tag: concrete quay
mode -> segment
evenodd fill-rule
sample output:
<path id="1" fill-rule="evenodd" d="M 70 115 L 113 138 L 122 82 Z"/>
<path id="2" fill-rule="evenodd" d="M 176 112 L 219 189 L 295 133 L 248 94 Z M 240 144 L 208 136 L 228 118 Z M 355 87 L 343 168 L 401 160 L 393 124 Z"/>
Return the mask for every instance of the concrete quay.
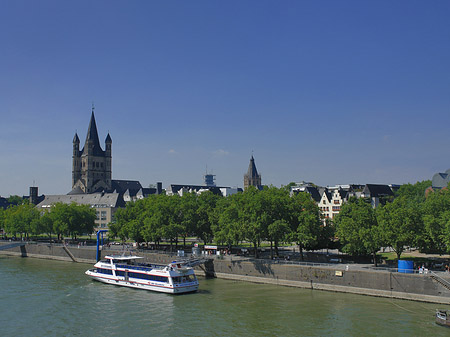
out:
<path id="1" fill-rule="evenodd" d="M 450 275 L 444 272 L 437 274 L 407 274 L 384 270 L 376 270 L 357 265 L 333 264 L 304 264 L 286 261 L 275 261 L 264 259 L 254 259 L 230 255 L 232 256 L 213 257 L 203 266 L 195 267 L 198 274 L 239 281 L 270 284 L 303 288 L 374 296 L 419 301 L 443 304 L 450 304 L 450 279 Z M 96 262 L 96 247 L 82 247 L 40 243 L 28 243 L 22 246 L 0 251 L 2 255 L 24 256 L 92 264 Z M 138 252 L 138 256 L 143 256 L 147 262 L 166 264 L 176 259 L 175 255 L 166 254 L 149 251 Z M 101 257 L 113 253 L 120 253 L 120 250 L 106 249 L 101 252 Z M 0 248 L 9 244 L 9 242 L 0 243 Z"/>

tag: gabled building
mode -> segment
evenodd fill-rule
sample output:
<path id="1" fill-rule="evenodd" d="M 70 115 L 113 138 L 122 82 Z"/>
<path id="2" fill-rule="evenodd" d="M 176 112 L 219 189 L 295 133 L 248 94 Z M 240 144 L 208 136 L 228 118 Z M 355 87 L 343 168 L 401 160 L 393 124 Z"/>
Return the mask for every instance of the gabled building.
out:
<path id="1" fill-rule="evenodd" d="M 154 194 L 161 194 L 162 192 L 162 183 L 158 182 L 156 186 L 157 187 L 151 187 L 145 188 L 141 187 L 139 190 L 133 189 L 127 189 L 125 193 L 123 194 L 123 198 L 125 202 L 140 200 Z"/>
<path id="2" fill-rule="evenodd" d="M 342 204 L 348 200 L 349 194 L 349 190 L 344 189 L 341 187 L 329 187 L 324 189 L 323 189 L 320 201 L 318 203 L 319 208 L 325 220 L 326 219 L 333 219 L 340 212 Z"/>
<path id="3" fill-rule="evenodd" d="M 44 200 L 37 205 L 37 207 L 43 210 L 51 208 L 54 203 L 62 203 L 69 204 L 74 203 L 82 205 L 88 205 L 93 208 L 95 208 L 97 217 L 95 222 L 98 229 L 103 229 L 107 228 L 108 223 L 113 222 L 114 214 L 119 207 L 124 207 L 125 203 L 119 193 L 94 193 L 90 194 L 57 195 L 47 195 Z"/>
<path id="4" fill-rule="evenodd" d="M 361 198 L 368 198 L 371 200 L 371 204 L 373 208 L 377 208 L 380 203 L 383 204 L 388 200 L 392 199 L 394 197 L 394 193 L 392 189 L 389 185 L 373 184 L 366 184 L 361 194 Z"/>

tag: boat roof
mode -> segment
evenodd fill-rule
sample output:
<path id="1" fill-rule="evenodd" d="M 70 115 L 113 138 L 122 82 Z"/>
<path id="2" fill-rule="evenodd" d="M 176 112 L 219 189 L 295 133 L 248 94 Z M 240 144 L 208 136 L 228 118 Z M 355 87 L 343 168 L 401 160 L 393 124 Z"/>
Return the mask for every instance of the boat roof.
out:
<path id="1" fill-rule="evenodd" d="M 143 258 L 143 257 L 132 255 L 126 255 L 128 256 L 122 255 L 109 255 L 105 256 L 106 259 L 123 260 L 128 260 L 139 259 Z"/>

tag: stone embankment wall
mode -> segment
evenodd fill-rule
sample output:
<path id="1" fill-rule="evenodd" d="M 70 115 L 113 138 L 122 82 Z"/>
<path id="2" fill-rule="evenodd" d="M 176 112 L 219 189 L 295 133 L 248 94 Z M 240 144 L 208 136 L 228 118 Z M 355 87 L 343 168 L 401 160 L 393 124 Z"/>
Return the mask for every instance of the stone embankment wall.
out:
<path id="1" fill-rule="evenodd" d="M 81 248 L 77 248 L 77 246 L 68 246 L 66 247 L 62 245 L 39 243 L 27 243 L 26 245 L 5 250 L 0 250 L 0 254 L 7 255 L 11 255 L 27 257 L 32 257 L 68 261 L 72 261 L 86 263 L 95 263 L 96 257 L 96 249 L 92 247 Z M 3 246 L 8 245 L 15 242 L 10 242 L 6 243 L 0 243 L 0 248 Z"/>
<path id="2" fill-rule="evenodd" d="M 310 266 L 266 260 L 255 260 L 227 256 L 221 259 L 215 258 L 210 260 L 204 265 L 196 267 L 199 274 L 234 280 L 275 284 L 279 285 L 377 296 L 439 303 L 450 304 L 450 291 L 446 286 L 432 278 L 429 274 L 406 274 L 394 272 L 357 268 L 350 265 L 347 271 L 345 265 L 325 266 Z M 65 247 L 60 245 L 46 244 L 25 244 L 27 245 L 6 250 L 0 250 L 0 254 L 13 255 L 81 262 L 93 264 L 96 259 L 96 252 L 95 247 L 81 247 L 73 246 Z M 174 260 L 175 256 L 150 252 L 140 252 L 139 255 L 144 257 L 147 262 L 166 264 Z M 104 250 L 101 255 L 111 254 L 119 251 Z M 439 276 L 450 283 L 450 277 L 443 274 Z"/>
<path id="3" fill-rule="evenodd" d="M 288 286 L 361 294 L 367 295 L 450 304 L 450 290 L 427 274 L 408 274 L 378 270 L 373 270 L 349 266 L 347 271 L 345 265 L 327 266 L 309 266 L 285 263 L 275 263 L 269 260 L 234 260 L 226 257 L 222 259 L 215 259 L 213 264 L 214 272 L 217 277 L 255 282 L 276 284 Z M 439 275 L 450 283 L 450 276 Z"/>

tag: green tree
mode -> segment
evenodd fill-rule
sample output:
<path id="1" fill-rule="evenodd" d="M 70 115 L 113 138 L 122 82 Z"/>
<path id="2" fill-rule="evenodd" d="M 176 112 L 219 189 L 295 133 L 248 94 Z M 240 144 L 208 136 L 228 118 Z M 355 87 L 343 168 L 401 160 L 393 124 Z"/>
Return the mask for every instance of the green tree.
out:
<path id="1" fill-rule="evenodd" d="M 418 204 L 425 202 L 426 191 L 431 185 L 431 180 L 427 180 L 419 182 L 413 184 L 403 184 L 395 194 L 396 197 L 403 197 L 410 202 Z"/>
<path id="2" fill-rule="evenodd" d="M 47 234 L 50 239 L 53 231 L 53 221 L 49 210 L 48 210 L 42 213 L 41 216 L 39 220 L 40 224 L 39 223 L 40 234 Z"/>
<path id="3" fill-rule="evenodd" d="M 4 217 L 5 231 L 15 236 L 20 233 L 21 239 L 24 235 L 27 239 L 29 234 L 40 234 L 34 230 L 37 226 L 36 224 L 39 220 L 40 215 L 36 208 L 32 205 L 28 204 L 22 204 L 15 206 L 11 206 L 5 211 Z"/>
<path id="4" fill-rule="evenodd" d="M 262 193 L 252 186 L 250 186 L 244 191 L 242 195 L 239 215 L 242 233 L 245 239 L 253 244 L 255 257 L 259 258 L 259 248 L 262 240 L 266 237 L 268 220 L 268 216 L 265 210 L 266 208 L 266 204 Z"/>
<path id="5" fill-rule="evenodd" d="M 420 210 L 405 197 L 397 197 L 392 203 L 388 203 L 377 210 L 378 216 L 378 221 L 380 224 L 384 243 L 391 247 L 396 253 L 399 260 L 401 255 L 407 246 L 411 246 L 415 245 L 417 237 L 417 233 L 421 231 L 421 225 L 422 223 Z"/>
<path id="6" fill-rule="evenodd" d="M 241 230 L 240 207 L 241 203 L 242 193 L 238 193 L 219 200 L 215 209 L 215 212 L 213 216 L 213 221 L 211 227 L 215 240 L 220 243 L 225 244 L 230 248 L 233 244 L 237 244 L 244 239 Z"/>
<path id="7" fill-rule="evenodd" d="M 271 258 L 272 260 L 274 256 L 272 246 L 274 246 L 276 256 L 280 256 L 279 255 L 278 247 L 280 242 L 287 241 L 287 237 L 289 236 L 290 231 L 290 227 L 288 223 L 283 219 L 279 219 L 269 224 L 268 229 L 268 238 L 270 242 Z"/>
<path id="8" fill-rule="evenodd" d="M 381 230 L 378 224 L 375 212 L 371 205 L 363 199 L 350 198 L 348 202 L 342 205 L 340 213 L 335 217 L 334 222 L 336 226 L 336 233 L 342 246 L 342 251 L 349 254 L 363 256 L 372 255 L 375 267 L 377 263 L 376 255 L 383 243 Z"/>
<path id="9" fill-rule="evenodd" d="M 194 193 L 189 193 L 184 195 L 180 198 L 179 213 L 181 229 L 180 228 L 181 235 L 183 239 L 183 246 L 186 247 L 186 238 L 194 233 L 197 226 L 199 220 L 198 213 L 198 196 Z"/>
<path id="10" fill-rule="evenodd" d="M 422 250 L 440 253 L 444 253 L 450 251 L 450 245 L 448 244 L 450 235 L 448 223 L 450 204 L 450 192 L 447 187 L 443 189 L 435 191 L 428 194 L 426 200 L 423 204 L 422 210 L 423 214 L 422 218 L 423 222 L 423 229 L 420 233 L 419 242 L 419 246 Z"/>
<path id="11" fill-rule="evenodd" d="M 17 205 L 21 205 L 29 202 L 28 201 L 28 200 L 21 197 L 17 195 L 12 195 L 7 199 L 10 204 L 17 206 Z"/>
<path id="12" fill-rule="evenodd" d="M 215 216 L 216 216 L 215 210 L 217 203 L 221 198 L 220 196 L 214 194 L 210 191 L 206 191 L 197 196 L 198 206 L 196 212 L 196 222 L 194 226 L 194 232 L 196 236 L 202 240 L 205 244 L 212 241 L 213 235 L 212 225 L 216 220 Z"/>
<path id="13" fill-rule="evenodd" d="M 94 231 L 96 215 L 95 209 L 87 205 L 78 205 L 75 203 L 69 204 L 59 203 L 55 203 L 51 208 L 49 217 L 50 216 L 53 227 L 53 232 L 57 234 L 59 240 L 61 240 L 63 236 L 71 236 L 73 239 L 82 234 L 90 234 Z"/>
<path id="14" fill-rule="evenodd" d="M 290 212 L 291 216 L 290 221 L 292 232 L 291 236 L 292 240 L 296 242 L 299 248 L 301 259 L 304 260 L 304 256 L 303 253 L 304 249 L 312 250 L 316 248 L 319 243 L 322 223 L 320 217 L 320 212 L 318 207 L 309 194 L 304 192 L 293 195 L 290 199 Z"/>

